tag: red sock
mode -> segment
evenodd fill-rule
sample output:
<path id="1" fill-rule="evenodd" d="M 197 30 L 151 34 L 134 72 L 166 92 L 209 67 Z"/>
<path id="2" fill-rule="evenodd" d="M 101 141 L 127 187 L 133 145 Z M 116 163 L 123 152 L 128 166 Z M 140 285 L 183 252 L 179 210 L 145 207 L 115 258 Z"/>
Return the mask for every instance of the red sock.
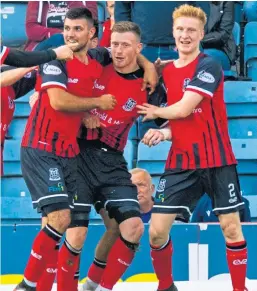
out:
<path id="1" fill-rule="evenodd" d="M 74 287 L 74 277 L 75 273 L 77 270 L 79 262 L 79 255 L 81 251 L 82 250 L 78 250 L 74 249 L 65 239 L 65 241 L 59 253 L 58 260 L 57 282 L 57 291 L 77 291 Z"/>
<path id="2" fill-rule="evenodd" d="M 47 264 L 44 271 L 37 284 L 37 291 L 51 291 L 52 289 L 53 283 L 54 283 L 57 271 L 58 254 L 59 248 L 59 244 L 60 243 L 56 244 L 55 253 L 53 253 L 52 258 L 52 262 Z"/>
<path id="3" fill-rule="evenodd" d="M 99 284 L 101 280 L 103 274 L 106 266 L 106 262 L 101 261 L 96 258 L 94 258 L 94 262 L 91 265 L 88 272 L 88 278 L 95 283 Z"/>
<path id="4" fill-rule="evenodd" d="M 108 257 L 107 264 L 101 279 L 100 285 L 105 288 L 112 290 L 113 287 L 125 272 L 131 263 L 134 257 L 135 253 L 135 251 L 130 248 L 125 244 L 125 240 L 121 237 L 116 240 L 116 241 L 111 250 Z"/>
<path id="5" fill-rule="evenodd" d="M 227 248 L 226 249 L 228 265 L 230 272 L 233 287 L 234 291 L 244 291 L 245 289 L 245 284 L 247 265 L 247 246 L 246 241 L 240 241 L 242 242 L 232 243 L 228 243 L 226 244 Z"/>
<path id="6" fill-rule="evenodd" d="M 78 285 L 80 274 L 80 255 L 79 253 L 79 258 L 77 262 L 77 266 L 74 265 L 74 268 L 76 271 L 74 275 L 73 284 L 72 290 L 76 290 L 77 291 L 78 289 Z"/>
<path id="7" fill-rule="evenodd" d="M 158 290 L 162 290 L 167 289 L 173 284 L 172 269 L 172 258 L 171 260 L 173 250 L 171 241 L 170 239 L 161 247 L 151 246 L 151 256 L 154 269 L 157 277 L 159 281 Z"/>
<path id="8" fill-rule="evenodd" d="M 29 259 L 24 274 L 24 279 L 27 284 L 32 286 L 33 284 L 38 282 L 44 271 L 45 267 L 48 263 L 52 261 L 52 257 L 54 256 L 55 252 L 55 247 L 57 243 L 61 239 L 62 235 L 49 225 L 47 224 L 38 234 L 34 241 Z"/>

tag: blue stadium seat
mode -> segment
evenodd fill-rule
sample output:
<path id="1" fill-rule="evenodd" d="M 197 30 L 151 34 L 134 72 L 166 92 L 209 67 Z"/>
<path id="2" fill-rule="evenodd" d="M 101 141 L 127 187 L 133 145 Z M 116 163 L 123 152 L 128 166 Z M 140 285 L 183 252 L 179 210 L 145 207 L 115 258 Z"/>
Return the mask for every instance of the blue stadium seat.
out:
<path id="1" fill-rule="evenodd" d="M 1 31 L 3 44 L 7 46 L 18 47 L 22 45 L 26 42 L 27 38 L 25 28 L 25 20 L 26 16 L 27 2 L 11 2 L 7 1 L 5 2 L 1 1 L 1 27 L 2 25 Z"/>
<path id="2" fill-rule="evenodd" d="M 250 22 L 245 26 L 244 45 L 244 59 L 246 67 L 247 76 L 251 78 L 253 81 L 257 81 L 257 22 Z"/>
<path id="3" fill-rule="evenodd" d="M 257 1 L 242 1 L 244 2 L 243 11 L 247 21 L 249 22 L 253 21 L 257 21 Z M 237 0 L 236 2 L 238 2 Z"/>
<path id="4" fill-rule="evenodd" d="M 97 1 L 98 13 L 99 30 L 99 39 L 101 39 L 103 31 L 103 23 L 106 19 L 107 15 L 106 14 L 106 1 Z"/>
<path id="5" fill-rule="evenodd" d="M 253 221 L 257 221 L 257 195 L 252 195 L 250 196 L 246 196 L 247 200 L 248 198 L 250 209 L 252 221 L 255 220 Z"/>
<path id="6" fill-rule="evenodd" d="M 171 144 L 171 142 L 167 141 L 163 142 L 162 142 L 158 145 L 150 148 L 142 143 L 140 142 L 138 146 L 138 154 L 137 167 L 146 169 L 151 175 L 154 174 L 162 174 L 164 171 L 165 164 L 167 157 Z"/>
<path id="7" fill-rule="evenodd" d="M 257 117 L 257 82 L 253 82 L 229 81 L 225 83 L 224 93 L 225 93 L 224 97 L 227 109 L 227 113 L 229 118 L 240 117 Z"/>
<path id="8" fill-rule="evenodd" d="M 129 170 L 133 168 L 133 162 L 136 157 L 136 151 L 135 142 L 131 140 L 128 140 L 126 146 L 124 150 L 124 154 L 125 160 L 126 160 L 128 164 L 128 168 Z"/>
<path id="9" fill-rule="evenodd" d="M 8 136 L 13 137 L 11 138 L 21 139 L 24 133 L 25 127 L 27 122 L 27 118 L 14 118 L 11 123 L 8 130 Z"/>
<path id="10" fill-rule="evenodd" d="M 239 24 L 242 19 L 243 9 L 243 5 L 242 1 L 235 1 L 234 8 L 235 21 Z"/>
<path id="11" fill-rule="evenodd" d="M 157 129 L 159 128 L 154 121 L 152 121 L 142 122 L 142 118 L 141 115 L 138 119 L 138 138 L 141 140 L 146 132 L 150 129 L 153 128 Z"/>
<path id="12" fill-rule="evenodd" d="M 6 140 L 3 154 L 4 170 L 4 175 L 6 176 L 21 175 L 20 160 L 20 148 L 21 140 Z"/>
<path id="13" fill-rule="evenodd" d="M 128 139 L 131 140 L 138 140 L 138 122 L 137 119 L 131 128 L 129 132 Z"/>
<path id="14" fill-rule="evenodd" d="M 257 117 L 255 118 L 242 118 L 238 117 L 240 118 L 230 118 L 228 121 L 228 125 L 230 138 L 235 139 L 239 138 L 244 139 L 249 138 L 253 139 L 257 139 Z"/>
<path id="15" fill-rule="evenodd" d="M 28 117 L 31 111 L 31 110 L 30 106 L 28 102 L 17 102 L 16 100 L 15 104 L 15 108 L 14 117 Z"/>

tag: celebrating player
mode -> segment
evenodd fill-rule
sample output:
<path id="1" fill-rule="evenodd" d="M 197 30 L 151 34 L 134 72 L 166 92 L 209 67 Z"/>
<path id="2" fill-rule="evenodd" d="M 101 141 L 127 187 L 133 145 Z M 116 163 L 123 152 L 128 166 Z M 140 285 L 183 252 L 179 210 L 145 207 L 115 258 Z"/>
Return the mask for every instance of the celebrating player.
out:
<path id="1" fill-rule="evenodd" d="M 97 109 L 91 110 L 91 114 L 99 117 L 102 125 L 100 129 L 90 130 L 82 128 L 79 143 L 81 152 L 78 158 L 78 175 L 77 180 L 78 194 L 75 200 L 73 214 L 74 222 L 67 231 L 65 244 L 68 249 L 79 249 L 83 246 L 87 230 L 90 208 L 96 198 L 102 200 L 111 218 L 115 219 L 119 225 L 121 235 L 116 241 L 108 257 L 107 266 L 104 271 L 100 285 L 98 290 L 111 290 L 133 260 L 136 251 L 144 228 L 141 218 L 136 186 L 132 184 L 123 153 L 124 148 L 127 142 L 128 133 L 135 120 L 138 116 L 135 104 L 143 104 L 146 100 L 158 102 L 156 91 L 153 95 L 147 96 L 147 92 L 140 90 L 143 78 L 143 70 L 137 65 L 137 59 L 142 47 L 140 40 L 140 29 L 136 24 L 129 22 L 121 22 L 114 25 L 111 38 L 111 51 L 113 64 L 104 68 L 101 77 L 94 83 L 94 94 L 98 96 L 104 93 L 113 95 L 117 97 L 117 105 L 114 110 L 108 112 Z M 64 259 L 75 261 L 75 252 Z M 69 290 L 77 290 L 75 286 Z M 163 93 L 166 99 L 165 89 Z M 66 273 L 66 278 L 70 275 Z"/>
<path id="2" fill-rule="evenodd" d="M 245 284 L 247 261 L 247 247 L 242 231 L 238 211 L 245 206 L 242 201 L 236 168 L 237 163 L 232 150 L 228 133 L 226 110 L 223 98 L 224 92 L 224 81 L 221 66 L 210 57 L 200 53 L 199 46 L 204 34 L 204 26 L 206 22 L 206 15 L 201 9 L 187 5 L 183 5 L 174 11 L 173 16 L 174 23 L 173 32 L 179 54 L 179 59 L 166 66 L 162 73 L 168 94 L 168 107 L 160 108 L 150 105 L 138 106 L 140 114 L 145 114 L 144 120 L 160 117 L 170 120 L 170 125 L 172 132 L 172 145 L 167 159 L 165 172 L 160 179 L 156 195 L 156 200 L 153 210 L 150 228 L 151 255 L 153 264 L 159 283 L 158 290 L 172 291 L 177 290 L 173 282 L 171 258 L 172 254 L 172 244 L 169 235 L 171 227 L 177 214 L 187 212 L 191 214 L 198 200 L 205 192 L 209 194 L 213 203 L 213 210 L 219 219 L 226 243 L 227 259 L 234 291 L 246 291 Z"/>

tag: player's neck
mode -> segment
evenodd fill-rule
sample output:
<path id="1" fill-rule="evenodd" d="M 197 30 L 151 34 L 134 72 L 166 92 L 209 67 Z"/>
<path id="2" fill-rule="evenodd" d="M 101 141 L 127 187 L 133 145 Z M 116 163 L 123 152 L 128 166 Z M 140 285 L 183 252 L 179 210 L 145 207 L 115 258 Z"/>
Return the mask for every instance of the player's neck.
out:
<path id="1" fill-rule="evenodd" d="M 140 205 L 141 214 L 142 213 L 147 213 L 152 210 L 154 202 L 152 200 L 150 201 L 149 201 L 145 203 Z"/>
<path id="2" fill-rule="evenodd" d="M 74 53 L 74 56 L 81 62 L 85 64 L 88 64 L 88 59 L 87 55 L 88 49 L 84 49 L 84 50 Z"/>
<path id="3" fill-rule="evenodd" d="M 121 68 L 115 66 L 115 63 L 114 65 L 114 69 L 118 72 L 122 74 L 127 74 L 132 73 L 138 70 L 139 68 L 139 64 L 138 66 L 137 62 L 134 62 L 125 67 Z"/>
<path id="4" fill-rule="evenodd" d="M 196 59 L 196 57 L 200 54 L 200 50 L 198 48 L 196 51 L 189 55 L 190 54 L 184 54 L 180 52 L 179 53 L 179 59 L 178 59 L 175 61 L 174 62 L 175 67 L 179 68 L 183 67 L 187 65 Z"/>

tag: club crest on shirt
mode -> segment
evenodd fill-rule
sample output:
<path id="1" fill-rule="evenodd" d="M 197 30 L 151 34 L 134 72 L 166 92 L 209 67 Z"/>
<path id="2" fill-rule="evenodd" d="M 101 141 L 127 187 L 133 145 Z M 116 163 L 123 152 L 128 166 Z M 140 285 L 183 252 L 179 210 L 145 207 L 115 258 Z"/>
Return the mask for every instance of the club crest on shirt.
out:
<path id="1" fill-rule="evenodd" d="M 49 180 L 52 181 L 57 181 L 61 180 L 61 179 L 58 168 L 50 168 L 49 171 Z"/>
<path id="2" fill-rule="evenodd" d="M 122 108 L 126 111 L 132 111 L 135 107 L 137 103 L 134 99 L 130 98 L 129 98 L 123 106 Z"/>
<path id="3" fill-rule="evenodd" d="M 203 70 L 201 71 L 197 74 L 197 78 L 202 81 L 206 83 L 214 83 L 215 81 L 215 79 L 213 75 Z"/>
<path id="4" fill-rule="evenodd" d="M 161 179 L 159 182 L 158 186 L 156 191 L 159 192 L 163 192 L 165 190 L 166 180 L 167 179 Z"/>
<path id="5" fill-rule="evenodd" d="M 13 100 L 9 95 L 8 98 L 9 109 L 13 109 L 14 107 L 14 101 Z"/>
<path id="6" fill-rule="evenodd" d="M 182 89 L 184 93 L 191 80 L 189 79 L 191 78 L 186 78 L 185 80 L 184 78 L 183 85 L 183 89 Z"/>

